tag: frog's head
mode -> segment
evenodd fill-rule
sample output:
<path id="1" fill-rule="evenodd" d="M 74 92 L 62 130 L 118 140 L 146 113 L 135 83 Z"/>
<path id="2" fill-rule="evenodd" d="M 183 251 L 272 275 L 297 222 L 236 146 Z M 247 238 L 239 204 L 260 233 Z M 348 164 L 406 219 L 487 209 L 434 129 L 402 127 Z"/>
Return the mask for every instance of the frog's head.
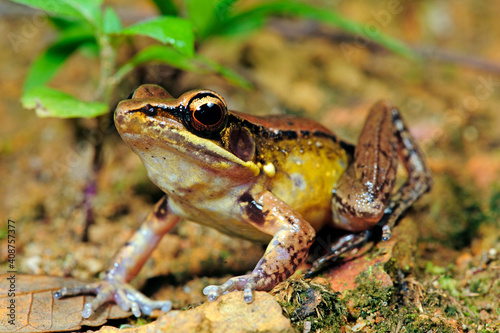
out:
<path id="1" fill-rule="evenodd" d="M 164 89 L 156 85 L 147 84 L 141 86 L 132 93 L 129 99 L 119 102 L 115 112 L 115 123 L 118 131 L 124 140 L 140 157 L 146 167 L 151 178 L 162 188 L 160 184 L 166 173 L 170 173 L 173 178 L 165 183 L 186 181 L 183 176 L 200 178 L 225 175 L 238 183 L 238 178 L 242 183 L 258 175 L 260 170 L 255 161 L 255 143 L 250 131 L 228 124 L 229 113 L 224 99 L 215 92 L 208 90 L 194 90 L 185 93 L 178 98 L 174 98 Z M 209 182 L 211 179 L 199 179 L 196 181 Z"/>

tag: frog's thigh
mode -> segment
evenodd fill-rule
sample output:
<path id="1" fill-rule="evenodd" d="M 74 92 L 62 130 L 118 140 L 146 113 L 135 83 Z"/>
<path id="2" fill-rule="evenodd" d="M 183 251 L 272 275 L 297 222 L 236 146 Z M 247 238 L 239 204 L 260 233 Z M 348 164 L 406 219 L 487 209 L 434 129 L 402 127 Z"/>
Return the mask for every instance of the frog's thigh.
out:
<path id="1" fill-rule="evenodd" d="M 338 181 L 334 190 L 332 202 L 332 208 L 334 224 L 340 228 L 352 231 L 363 231 L 371 228 L 380 220 L 389 201 L 395 180 L 398 160 L 397 139 L 394 130 L 392 115 L 390 109 L 386 103 L 379 103 L 371 109 L 359 138 L 354 155 L 354 160 Z"/>
<path id="2" fill-rule="evenodd" d="M 254 197 L 250 194 L 246 193 L 240 197 L 240 202 L 243 212 L 243 217 L 245 221 L 261 231 L 273 236 L 273 238 L 267 247 L 265 253 L 262 258 L 258 263 L 252 273 L 257 278 L 255 290 L 270 290 L 277 284 L 285 280 L 294 273 L 296 269 L 306 258 L 315 236 L 315 232 L 311 225 L 299 214 L 293 211 L 291 207 L 268 191 L 266 191 Z"/>
<path id="3" fill-rule="evenodd" d="M 398 109 L 386 102 L 379 102 L 373 107 L 368 116 L 358 142 L 354 156 L 354 161 L 340 179 L 334 192 L 332 207 L 335 223 L 338 227 L 353 231 L 361 231 L 366 230 L 378 223 L 383 226 L 383 239 L 388 239 L 390 235 L 390 229 L 402 215 L 406 209 L 431 187 L 432 183 L 430 172 L 423 156 L 417 144 L 406 127 Z M 406 182 L 391 196 L 396 176 L 398 156 L 401 160 L 408 174 Z"/>

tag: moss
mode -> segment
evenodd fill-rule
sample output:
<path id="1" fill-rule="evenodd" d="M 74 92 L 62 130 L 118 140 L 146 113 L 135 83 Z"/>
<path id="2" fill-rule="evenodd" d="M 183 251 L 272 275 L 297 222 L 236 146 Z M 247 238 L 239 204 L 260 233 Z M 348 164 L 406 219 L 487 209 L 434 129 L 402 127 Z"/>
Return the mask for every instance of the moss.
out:
<path id="1" fill-rule="evenodd" d="M 443 184 L 448 192 L 448 194 L 445 198 L 446 202 L 443 201 L 441 209 L 442 216 L 446 219 L 449 228 L 447 231 L 448 236 L 445 243 L 448 243 L 456 249 L 460 249 L 470 245 L 473 239 L 476 237 L 478 229 L 481 224 L 489 221 L 488 216 L 482 208 L 481 203 L 478 199 L 473 187 L 461 184 L 457 179 L 451 176 L 446 176 Z"/>
<path id="2" fill-rule="evenodd" d="M 483 293 L 488 290 L 490 280 L 482 279 L 481 278 L 476 280 L 472 279 L 469 284 L 469 288 L 472 293 L 476 293 L 480 294 Z"/>
<path id="3" fill-rule="evenodd" d="M 310 322 L 311 328 L 311 332 L 319 331 L 324 332 L 338 332 L 347 322 L 345 304 L 339 300 L 339 293 L 333 292 L 328 285 L 324 285 L 307 281 L 302 279 L 290 279 L 277 287 L 272 292 L 278 300 L 283 309 L 284 315 L 288 317 L 296 329 L 303 331 L 305 322 Z"/>
<path id="4" fill-rule="evenodd" d="M 456 316 L 458 313 L 458 309 L 455 307 L 450 305 L 446 305 L 445 310 L 446 311 L 444 311 L 447 316 L 452 317 Z"/>
<path id="5" fill-rule="evenodd" d="M 440 292 L 428 293 L 422 284 L 412 277 L 392 287 L 382 287 L 382 284 L 371 276 L 369 270 L 356 277 L 357 288 L 346 293 L 344 300 L 347 305 L 349 323 L 354 322 L 358 325 L 362 325 L 371 332 L 386 332 L 391 331 L 414 332 L 456 332 L 459 324 L 458 320 L 464 317 L 463 310 L 459 308 L 460 304 L 452 297 Z M 453 280 L 448 277 L 448 281 Z"/>
<path id="6" fill-rule="evenodd" d="M 135 328 L 146 325 L 154 321 L 154 318 L 146 317 L 138 317 L 140 318 L 130 317 L 132 318 L 127 318 L 127 323 L 125 324 L 121 324 L 119 327 L 120 329 Z"/>
<path id="7" fill-rule="evenodd" d="M 407 333 L 415 333 L 432 332 L 449 333 L 453 333 L 457 332 L 457 328 L 442 319 L 437 319 L 434 317 L 430 317 L 426 315 L 422 315 L 415 317 L 411 318 L 407 317 L 403 325 L 405 328 Z"/>

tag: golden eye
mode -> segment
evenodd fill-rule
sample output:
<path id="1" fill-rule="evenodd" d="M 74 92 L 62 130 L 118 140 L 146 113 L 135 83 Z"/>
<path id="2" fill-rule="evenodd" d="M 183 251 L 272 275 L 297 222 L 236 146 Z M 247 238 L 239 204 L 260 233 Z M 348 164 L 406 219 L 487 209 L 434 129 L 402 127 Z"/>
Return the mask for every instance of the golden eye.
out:
<path id="1" fill-rule="evenodd" d="M 204 137 L 212 137 L 220 133 L 220 132 L 225 126 L 227 122 L 227 108 L 224 101 L 219 97 L 212 93 L 204 92 L 198 94 L 191 99 L 188 104 L 183 118 L 184 124 L 189 130 L 198 135 Z"/>

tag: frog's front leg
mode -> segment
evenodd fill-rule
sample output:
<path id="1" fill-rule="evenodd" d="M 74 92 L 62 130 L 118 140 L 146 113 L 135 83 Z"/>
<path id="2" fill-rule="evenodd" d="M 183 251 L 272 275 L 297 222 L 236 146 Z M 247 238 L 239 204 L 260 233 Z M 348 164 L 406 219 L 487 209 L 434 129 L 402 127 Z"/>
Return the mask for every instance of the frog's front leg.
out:
<path id="1" fill-rule="evenodd" d="M 309 249 L 315 237 L 315 232 L 311 225 L 285 203 L 271 193 L 267 191 L 254 197 L 248 193 L 243 194 L 239 199 L 239 203 L 242 209 L 242 214 L 245 221 L 261 231 L 274 236 L 267 247 L 264 255 L 250 274 L 231 278 L 221 286 L 208 286 L 203 291 L 211 302 L 223 293 L 236 290 L 243 290 L 245 302 L 250 303 L 253 299 L 252 291 L 257 290 L 267 291 L 293 274 L 298 266 L 304 261 L 308 254 Z"/>
<path id="2" fill-rule="evenodd" d="M 91 302 L 85 304 L 82 316 L 88 318 L 100 306 L 104 303 L 113 300 L 126 311 L 130 309 L 137 318 L 143 313 L 148 314 L 154 309 L 170 310 L 171 301 L 153 301 L 132 287 L 128 283 L 139 271 L 154 250 L 164 234 L 170 231 L 178 222 L 180 218 L 171 212 L 167 203 L 168 199 L 165 195 L 155 206 L 154 210 L 147 217 L 139 229 L 115 256 L 103 280 L 90 284 L 72 288 L 63 288 L 54 294 L 54 298 L 91 293 L 96 293 L 96 298 Z"/>
<path id="3" fill-rule="evenodd" d="M 356 147 L 353 162 L 339 180 L 335 188 L 332 203 L 332 208 L 335 226 L 343 229 L 362 233 L 349 235 L 334 247 L 328 256 L 335 256 L 353 248 L 352 244 L 360 244 L 369 237 L 368 231 L 377 224 L 383 227 L 382 239 L 388 239 L 390 235 L 390 229 L 414 201 L 431 188 L 432 181 L 431 176 L 422 153 L 404 123 L 398 109 L 386 102 L 379 102 L 372 109 L 367 118 Z M 408 176 L 405 184 L 392 194 L 396 177 L 398 158 L 402 161 Z"/>

